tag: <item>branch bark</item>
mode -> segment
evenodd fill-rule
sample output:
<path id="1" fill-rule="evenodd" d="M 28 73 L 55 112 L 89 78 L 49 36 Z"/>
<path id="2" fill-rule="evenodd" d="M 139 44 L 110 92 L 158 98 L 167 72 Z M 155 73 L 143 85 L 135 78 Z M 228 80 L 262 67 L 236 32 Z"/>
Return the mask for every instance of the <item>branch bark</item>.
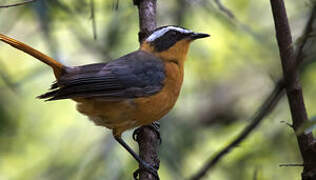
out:
<path id="1" fill-rule="evenodd" d="M 138 7 L 139 11 L 139 22 L 140 26 L 139 39 L 140 44 L 148 34 L 150 32 L 156 28 L 156 1 L 158 0 L 133 0 L 135 6 L 136 5 Z"/>
<path id="2" fill-rule="evenodd" d="M 143 126 L 138 129 L 137 141 L 139 145 L 139 152 L 140 158 L 147 162 L 158 170 L 160 161 L 159 162 L 158 151 L 160 142 L 159 135 L 151 128 L 147 126 Z M 139 22 L 140 26 L 139 39 L 140 44 L 147 35 L 150 32 L 156 28 L 156 0 L 133 0 L 134 4 L 138 7 L 139 11 Z M 154 176 L 146 171 L 140 171 L 139 176 L 140 180 L 152 180 L 156 179 Z M 142 168 L 140 164 L 140 170 Z"/>
<path id="3" fill-rule="evenodd" d="M 298 66 L 296 61 L 295 56 L 290 29 L 285 7 L 283 0 L 270 0 L 275 26 L 276 34 L 282 66 L 284 79 L 285 83 L 286 92 L 288 99 L 293 123 L 293 127 L 295 131 L 304 123 L 308 121 L 308 118 L 304 102 L 302 89 L 299 80 L 299 73 Z M 301 155 L 303 160 L 304 168 L 302 175 L 302 180 L 309 180 L 316 179 L 316 156 L 315 145 L 312 133 L 302 133 L 304 134 L 297 135 L 297 139 Z"/>

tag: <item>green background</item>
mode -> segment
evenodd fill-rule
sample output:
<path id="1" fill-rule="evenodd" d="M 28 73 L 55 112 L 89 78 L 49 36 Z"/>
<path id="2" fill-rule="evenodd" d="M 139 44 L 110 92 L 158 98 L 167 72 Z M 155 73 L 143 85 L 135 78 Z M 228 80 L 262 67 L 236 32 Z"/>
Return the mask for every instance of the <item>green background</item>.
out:
<path id="1" fill-rule="evenodd" d="M 161 120 L 161 133 L 163 141 L 160 147 L 160 157 L 161 161 L 159 173 L 162 180 L 188 178 L 202 166 L 208 159 L 231 141 L 249 123 L 249 119 L 272 90 L 275 83 L 282 75 L 280 62 L 275 37 L 273 18 L 268 0 L 226 0 L 221 2 L 235 15 L 230 17 L 218 8 L 214 0 L 158 0 L 157 17 L 158 25 L 176 24 L 198 32 L 211 34 L 211 38 L 196 41 L 191 46 L 185 66 L 185 77 L 180 97 L 174 109 Z M 36 179 L 54 180 L 65 179 L 69 180 L 132 179 L 132 173 L 138 166 L 135 160 L 120 146 L 114 141 L 110 130 L 96 126 L 84 116 L 76 111 L 74 102 L 69 100 L 46 102 L 34 98 L 46 91 L 55 79 L 50 68 L 31 57 L 3 43 L 0 43 L 0 180 L 32 180 Z M 23 6 L 0 9 L 0 32 L 30 45 L 35 48 L 67 65 L 80 65 L 111 60 L 138 49 L 138 11 L 131 1 L 120 1 L 116 10 L 116 1 L 104 0 L 94 0 L 97 40 L 93 39 L 93 32 L 89 0 L 38 0 L 37 2 Z M 230 152 L 205 178 L 219 180 L 239 180 L 258 179 L 262 180 L 281 179 L 295 180 L 300 179 L 301 167 L 279 167 L 284 163 L 302 163 L 294 132 L 285 122 L 291 123 L 287 100 L 284 96 L 276 108 L 248 138 Z M 312 4 L 310 0 L 285 0 L 295 45 L 303 32 Z M 313 117 L 316 112 L 316 77 L 315 64 L 311 63 L 302 71 L 301 78 L 305 101 L 309 117 Z M 137 150 L 137 144 L 131 138 L 132 130 L 122 134 L 127 143 Z M 315 47 L 311 42 L 306 49 L 312 52 Z M 1 5 L 12 3 L 19 1 L 1 1 Z M 313 60 L 313 52 L 308 57 Z"/>

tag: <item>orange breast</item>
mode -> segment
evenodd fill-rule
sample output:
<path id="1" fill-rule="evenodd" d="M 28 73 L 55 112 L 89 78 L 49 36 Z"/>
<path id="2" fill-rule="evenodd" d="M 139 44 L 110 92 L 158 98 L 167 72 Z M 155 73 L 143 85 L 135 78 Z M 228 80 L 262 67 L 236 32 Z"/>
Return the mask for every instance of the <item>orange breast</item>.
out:
<path id="1" fill-rule="evenodd" d="M 165 63 L 166 78 L 164 81 L 164 86 L 162 90 L 156 94 L 152 96 L 132 99 L 116 101 L 105 101 L 93 99 L 73 99 L 79 103 L 77 107 L 78 111 L 86 115 L 98 125 L 106 127 L 113 130 L 114 135 L 119 136 L 126 130 L 142 125 L 149 124 L 160 119 L 171 110 L 175 103 L 179 95 L 183 79 L 183 66 L 170 62 Z"/>

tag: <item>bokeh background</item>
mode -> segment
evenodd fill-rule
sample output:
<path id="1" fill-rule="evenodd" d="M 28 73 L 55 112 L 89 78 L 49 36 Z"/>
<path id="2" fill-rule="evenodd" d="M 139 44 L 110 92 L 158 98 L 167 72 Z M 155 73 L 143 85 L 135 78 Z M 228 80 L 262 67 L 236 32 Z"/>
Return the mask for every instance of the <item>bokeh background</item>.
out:
<path id="1" fill-rule="evenodd" d="M 185 67 L 185 78 L 181 94 L 175 108 L 161 120 L 162 143 L 160 149 L 160 179 L 183 179 L 189 177 L 201 167 L 204 162 L 226 145 L 249 123 L 249 119 L 273 88 L 275 81 L 281 77 L 281 67 L 274 32 L 274 25 L 268 0 L 248 0 L 220 1 L 231 11 L 225 13 L 214 0 L 172 0 L 168 1 L 158 0 L 158 25 L 177 24 L 196 31 L 212 34 L 210 38 L 197 41 L 192 44 Z M 97 126 L 75 110 L 75 103 L 69 100 L 46 102 L 34 98 L 46 91 L 55 79 L 50 68 L 31 57 L 3 43 L 0 43 L 0 180 L 58 180 L 62 179 L 77 180 L 95 180 L 104 179 L 111 180 L 132 179 L 132 172 L 139 167 L 129 154 L 113 140 L 110 130 Z M 108 61 L 138 49 L 138 12 L 132 1 L 94 0 L 95 28 L 97 38 L 94 39 L 90 0 L 38 0 L 37 2 L 22 6 L 0 9 L 0 32 L 30 45 L 68 65 L 77 65 Z M 284 163 L 301 163 L 300 157 L 294 132 L 285 122 L 291 123 L 287 99 L 283 98 L 271 115 L 239 146 L 232 150 L 208 175 L 205 179 L 227 180 L 237 180 L 258 179 L 262 180 L 281 179 L 294 180 L 300 177 L 301 167 L 279 167 Z M 285 0 L 294 40 L 299 39 L 310 13 L 312 2 L 308 0 Z M 309 117 L 313 117 L 316 112 L 316 64 L 310 63 L 301 74 L 305 100 Z M 132 140 L 130 131 L 123 134 L 123 138 L 137 151 L 137 144 Z M 14 0 L 1 0 L 1 5 L 19 2 Z M 308 49 L 312 52 L 316 47 L 311 45 Z"/>

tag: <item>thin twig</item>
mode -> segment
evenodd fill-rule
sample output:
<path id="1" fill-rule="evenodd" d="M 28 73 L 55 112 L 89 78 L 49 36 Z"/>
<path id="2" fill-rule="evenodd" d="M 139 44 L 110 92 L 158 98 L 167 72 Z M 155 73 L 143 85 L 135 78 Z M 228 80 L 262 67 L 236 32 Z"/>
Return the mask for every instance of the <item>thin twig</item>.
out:
<path id="1" fill-rule="evenodd" d="M 0 8 L 6 8 L 18 6 L 24 5 L 30 3 L 37 1 L 38 0 L 29 0 L 25 1 L 18 3 L 7 5 L 0 5 Z"/>
<path id="2" fill-rule="evenodd" d="M 294 167 L 300 166 L 304 166 L 304 164 L 301 164 L 298 163 L 294 164 L 281 164 L 278 166 L 283 167 L 296 166 Z"/>
<path id="3" fill-rule="evenodd" d="M 204 176 L 206 175 L 207 171 L 208 171 L 218 163 L 221 158 L 229 152 L 230 152 L 232 148 L 236 147 L 238 145 L 256 128 L 264 118 L 267 115 L 272 111 L 279 101 L 283 95 L 283 91 L 284 87 L 283 82 L 281 79 L 280 81 L 278 81 L 274 89 L 264 102 L 260 107 L 256 113 L 251 119 L 251 123 L 239 134 L 235 140 L 227 146 L 224 148 L 218 153 L 212 159 L 206 163 L 200 171 L 193 176 L 192 176 L 191 180 L 196 180 L 200 179 Z"/>
<path id="4" fill-rule="evenodd" d="M 243 32 L 247 33 L 251 37 L 258 42 L 259 42 L 259 44 L 263 49 L 267 49 L 268 46 L 268 48 L 269 53 L 272 49 L 270 43 L 262 34 L 260 34 L 253 29 L 252 27 L 247 24 L 243 22 L 239 19 L 238 18 L 233 11 L 226 6 L 219 0 L 215 0 L 211 1 L 200 1 L 203 2 L 203 8 L 207 9 L 208 12 L 211 13 L 215 14 L 215 16 L 224 20 L 223 22 L 225 22 L 238 27 Z M 208 8 L 211 7 L 213 8 L 213 4 L 210 3 L 214 2 L 217 7 L 217 9 L 221 12 L 220 14 L 213 10 Z M 218 15 L 220 15 L 223 17 L 218 17 Z"/>
<path id="5" fill-rule="evenodd" d="M 214 1 L 220 10 L 223 12 L 229 17 L 233 19 L 235 19 L 235 15 L 231 12 L 233 11 L 231 11 L 222 4 L 220 0 L 214 0 Z"/>
<path id="6" fill-rule="evenodd" d="M 94 0 L 90 0 L 90 7 L 91 15 L 90 17 L 92 21 L 92 25 L 93 35 L 94 40 L 98 39 L 97 38 L 96 22 L 95 13 L 95 7 Z"/>
<path id="7" fill-rule="evenodd" d="M 113 4 L 112 9 L 116 11 L 118 10 L 119 4 L 119 0 L 116 0 L 116 3 L 114 3 L 114 0 L 113 0 Z"/>
<path id="8" fill-rule="evenodd" d="M 258 170 L 259 172 L 258 167 L 257 167 L 254 169 L 253 180 L 257 180 L 258 178 Z"/>
<path id="9" fill-rule="evenodd" d="M 293 128 L 293 125 L 285 121 L 280 121 L 280 123 L 283 123 L 287 125 L 288 127 Z"/>
<path id="10" fill-rule="evenodd" d="M 305 55 L 304 54 L 303 49 L 309 37 L 313 30 L 313 23 L 316 17 L 316 5 L 314 5 L 312 9 L 312 10 L 311 14 L 304 31 L 303 35 L 301 37 L 299 42 L 298 43 L 298 52 L 296 56 L 297 60 L 296 60 L 298 64 L 301 64 L 303 61 Z"/>

